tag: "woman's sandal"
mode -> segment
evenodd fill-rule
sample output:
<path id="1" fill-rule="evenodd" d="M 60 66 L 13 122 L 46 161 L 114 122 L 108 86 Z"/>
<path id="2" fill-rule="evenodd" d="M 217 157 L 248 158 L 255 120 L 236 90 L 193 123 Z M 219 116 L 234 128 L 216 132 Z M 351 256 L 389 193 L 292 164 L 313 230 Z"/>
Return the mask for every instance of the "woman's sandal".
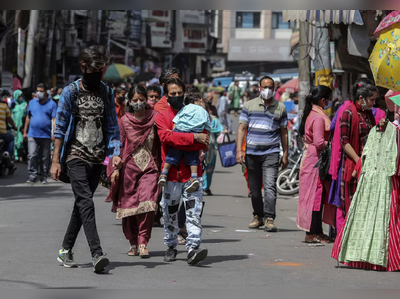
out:
<path id="1" fill-rule="evenodd" d="M 315 235 L 311 240 L 306 238 L 308 237 L 306 235 L 305 242 L 306 243 L 318 244 L 321 243 L 330 243 L 330 241 L 328 240 L 323 239 L 325 238 L 321 238 L 321 236 Z"/>
<path id="2" fill-rule="evenodd" d="M 327 243 L 334 243 L 335 241 L 335 239 L 334 238 L 330 238 L 329 236 L 325 234 L 320 234 L 322 235 L 318 235 L 318 236 L 321 240 L 328 241 Z"/>

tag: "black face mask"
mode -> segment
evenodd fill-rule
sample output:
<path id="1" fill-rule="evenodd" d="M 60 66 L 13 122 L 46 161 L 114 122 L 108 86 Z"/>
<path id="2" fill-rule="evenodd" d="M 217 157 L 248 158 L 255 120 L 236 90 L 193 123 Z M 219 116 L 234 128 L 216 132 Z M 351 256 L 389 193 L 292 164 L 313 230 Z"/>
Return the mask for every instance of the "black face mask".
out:
<path id="1" fill-rule="evenodd" d="M 170 97 L 168 97 L 168 102 L 172 108 L 176 110 L 180 110 L 184 105 L 184 95 L 180 96 Z"/>
<path id="2" fill-rule="evenodd" d="M 85 73 L 83 74 L 82 83 L 84 88 L 93 91 L 98 90 L 101 80 L 103 72 L 101 70 L 100 72 L 90 73 Z"/>
<path id="3" fill-rule="evenodd" d="M 294 100 L 294 104 L 297 105 L 298 104 L 298 100 Z"/>

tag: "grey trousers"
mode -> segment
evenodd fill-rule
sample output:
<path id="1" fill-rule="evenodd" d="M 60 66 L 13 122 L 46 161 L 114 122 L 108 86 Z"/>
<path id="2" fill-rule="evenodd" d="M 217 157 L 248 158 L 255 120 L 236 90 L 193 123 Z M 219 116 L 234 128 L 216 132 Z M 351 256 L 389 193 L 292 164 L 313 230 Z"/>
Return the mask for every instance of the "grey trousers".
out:
<path id="1" fill-rule="evenodd" d="M 253 215 L 257 216 L 261 219 L 262 217 L 265 222 L 267 218 L 275 219 L 276 215 L 276 202 L 277 194 L 276 185 L 280 160 L 279 153 L 274 153 L 266 155 L 245 155 L 245 161 L 248 173 L 248 179 L 251 192 L 251 198 L 253 209 Z M 264 183 L 264 201 L 263 203 L 261 188 Z"/>
<path id="2" fill-rule="evenodd" d="M 41 181 L 47 178 L 49 173 L 50 163 L 50 151 L 51 139 L 43 138 L 38 138 L 28 137 L 28 171 L 30 180 L 35 180 L 38 176 Z"/>

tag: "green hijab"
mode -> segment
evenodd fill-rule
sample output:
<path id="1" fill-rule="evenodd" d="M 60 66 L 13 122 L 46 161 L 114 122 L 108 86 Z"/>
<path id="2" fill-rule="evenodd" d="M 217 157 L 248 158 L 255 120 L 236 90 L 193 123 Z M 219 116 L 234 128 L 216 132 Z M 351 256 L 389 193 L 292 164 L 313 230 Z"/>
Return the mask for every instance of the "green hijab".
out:
<path id="1" fill-rule="evenodd" d="M 23 94 L 21 90 L 15 90 L 13 94 L 14 101 L 18 104 L 22 104 L 26 101 L 20 96 Z"/>

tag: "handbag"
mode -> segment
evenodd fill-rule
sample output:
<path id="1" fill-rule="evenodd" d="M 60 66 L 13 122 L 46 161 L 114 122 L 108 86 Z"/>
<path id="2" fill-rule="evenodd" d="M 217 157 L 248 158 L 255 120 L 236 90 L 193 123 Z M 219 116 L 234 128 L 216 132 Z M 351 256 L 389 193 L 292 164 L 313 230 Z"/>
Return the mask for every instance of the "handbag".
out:
<path id="1" fill-rule="evenodd" d="M 331 157 L 332 142 L 331 144 L 332 138 L 332 131 L 330 134 L 329 140 L 326 146 L 321 150 L 320 157 L 317 163 L 314 168 L 318 167 L 318 170 L 319 176 L 321 180 L 331 180 L 332 176 L 329 173 Z"/>
<path id="2" fill-rule="evenodd" d="M 236 165 L 237 164 L 236 157 L 236 141 L 231 141 L 228 134 L 223 134 L 227 136 L 228 140 L 228 142 L 224 142 L 218 145 L 218 150 L 220 155 L 222 167 L 231 167 Z"/>

